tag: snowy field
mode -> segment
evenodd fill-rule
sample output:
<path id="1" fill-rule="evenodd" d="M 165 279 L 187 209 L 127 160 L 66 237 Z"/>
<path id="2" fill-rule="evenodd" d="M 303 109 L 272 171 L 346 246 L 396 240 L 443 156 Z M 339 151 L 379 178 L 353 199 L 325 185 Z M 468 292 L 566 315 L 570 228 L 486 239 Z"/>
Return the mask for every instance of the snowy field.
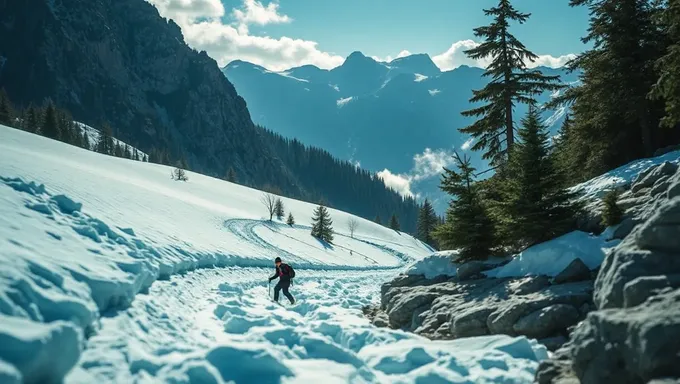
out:
<path id="1" fill-rule="evenodd" d="M 538 361 L 546 356 L 545 348 L 523 338 L 492 337 L 435 343 L 404 332 L 373 328 L 361 315 L 360 307 L 379 300 L 379 286 L 409 264 L 431 254 L 431 249 L 412 237 L 361 219 L 354 239 L 347 234 L 348 214 L 330 209 L 336 232 L 335 245 L 323 244 L 309 235 L 312 204 L 284 198 L 285 209 L 296 217 L 297 225 L 291 228 L 280 222 L 267 223 L 259 191 L 189 172 L 187 183 L 170 180 L 170 167 L 105 156 L 0 125 L 0 355 L 0 382 L 40 383 L 145 382 L 201 383 L 249 382 L 531 382 Z M 277 255 L 297 268 L 298 277 L 292 291 L 302 302 L 288 310 L 271 304 L 265 280 L 273 271 L 272 261 Z"/>

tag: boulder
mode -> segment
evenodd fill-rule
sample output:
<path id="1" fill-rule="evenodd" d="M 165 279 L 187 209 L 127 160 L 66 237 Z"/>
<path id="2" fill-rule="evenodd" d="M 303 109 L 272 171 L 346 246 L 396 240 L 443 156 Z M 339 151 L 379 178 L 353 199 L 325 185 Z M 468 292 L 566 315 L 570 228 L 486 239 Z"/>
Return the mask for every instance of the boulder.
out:
<path id="1" fill-rule="evenodd" d="M 571 353 L 573 360 L 573 368 L 583 384 L 598 383 L 639 383 L 661 378 L 680 377 L 680 311 L 680 289 L 665 291 L 649 299 L 642 304 L 633 308 L 614 308 L 590 313 L 587 318 L 574 332 Z"/>
<path id="2" fill-rule="evenodd" d="M 579 258 L 576 258 L 561 272 L 554 278 L 554 283 L 561 284 L 571 282 L 589 280 L 590 278 L 590 271 L 586 264 Z"/>
<path id="3" fill-rule="evenodd" d="M 530 277 L 522 278 L 509 284 L 509 290 L 512 294 L 517 295 L 524 295 L 533 293 L 537 292 L 550 285 L 550 279 L 546 276 L 532 276 Z"/>
<path id="4" fill-rule="evenodd" d="M 471 261 L 466 263 L 462 264 L 457 267 L 457 276 L 460 281 L 465 281 L 475 277 L 480 276 L 482 271 L 486 270 L 487 266 L 486 264 L 480 261 Z"/>
<path id="5" fill-rule="evenodd" d="M 548 337 L 548 338 L 539 339 L 538 342 L 546 346 L 546 347 L 549 351 L 553 352 L 557 350 L 565 344 L 568 340 L 565 336 L 561 335 L 557 335 L 559 336 Z"/>
<path id="6" fill-rule="evenodd" d="M 468 337 L 481 336 L 490 334 L 487 325 L 487 317 L 496 309 L 484 306 L 480 306 L 451 317 L 450 326 L 450 331 L 451 335 L 457 338 Z"/>
<path id="7" fill-rule="evenodd" d="M 664 203 L 650 219 L 635 228 L 632 233 L 621 242 L 610 254 L 606 256 L 596 280 L 594 301 L 598 309 L 615 308 L 624 307 L 624 288 L 627 283 L 641 276 L 658 276 L 670 274 L 680 274 L 680 198 L 675 198 Z"/>
<path id="8" fill-rule="evenodd" d="M 389 319 L 386 313 L 385 313 L 381 311 L 377 313 L 375 317 L 373 319 L 372 324 L 377 327 L 388 327 L 389 325 Z"/>
<path id="9" fill-rule="evenodd" d="M 670 176 L 663 176 L 663 177 L 656 181 L 650 190 L 650 196 L 654 197 L 662 193 L 663 192 L 667 191 L 668 188 L 671 182 Z"/>
<path id="10" fill-rule="evenodd" d="M 633 307 L 641 304 L 658 291 L 668 288 L 675 288 L 680 287 L 680 274 L 675 274 L 673 275 L 647 276 L 641 276 L 636 278 L 625 284 L 623 289 L 624 307 L 627 308 Z"/>
<path id="11" fill-rule="evenodd" d="M 513 328 L 516 333 L 520 335 L 524 335 L 531 338 L 546 338 L 556 333 L 565 331 L 566 328 L 576 323 L 580 316 L 579 311 L 573 306 L 566 304 L 556 304 L 541 309 L 521 318 L 515 323 Z"/>
<path id="12" fill-rule="evenodd" d="M 426 289 L 417 287 L 409 290 L 402 291 L 401 295 L 396 296 L 394 300 L 388 303 L 387 308 L 387 313 L 389 320 L 390 327 L 395 328 L 400 328 L 412 326 L 413 314 L 415 310 L 431 304 L 434 299 L 439 295 Z"/>
<path id="13" fill-rule="evenodd" d="M 673 163 L 666 162 L 640 173 L 636 179 L 633 183 L 631 190 L 634 194 L 643 189 L 651 187 L 660 179 L 665 176 L 670 176 L 674 174 L 678 169 L 678 165 Z"/>

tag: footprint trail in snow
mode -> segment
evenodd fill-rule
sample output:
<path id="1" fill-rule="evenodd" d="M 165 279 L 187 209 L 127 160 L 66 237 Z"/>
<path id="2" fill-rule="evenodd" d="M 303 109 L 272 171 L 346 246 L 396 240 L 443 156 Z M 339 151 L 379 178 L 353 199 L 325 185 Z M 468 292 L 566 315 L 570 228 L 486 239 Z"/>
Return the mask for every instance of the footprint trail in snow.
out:
<path id="1" fill-rule="evenodd" d="M 147 295 L 138 295 L 129 309 L 102 319 L 101 331 L 90 339 L 78 365 L 66 379 L 66 383 L 121 382 L 220 383 L 233 381 L 239 383 L 327 383 L 460 382 L 467 383 L 494 382 L 517 383 L 531 382 L 538 360 L 547 356 L 543 348 L 525 339 L 499 336 L 452 341 L 431 341 L 409 333 L 373 327 L 361 314 L 361 306 L 378 301 L 380 284 L 394 275 L 394 271 L 318 271 L 300 270 L 291 291 L 301 303 L 284 309 L 272 302 L 268 295 L 267 277 L 272 271 L 258 268 L 229 268 L 196 271 L 155 283 Z"/>

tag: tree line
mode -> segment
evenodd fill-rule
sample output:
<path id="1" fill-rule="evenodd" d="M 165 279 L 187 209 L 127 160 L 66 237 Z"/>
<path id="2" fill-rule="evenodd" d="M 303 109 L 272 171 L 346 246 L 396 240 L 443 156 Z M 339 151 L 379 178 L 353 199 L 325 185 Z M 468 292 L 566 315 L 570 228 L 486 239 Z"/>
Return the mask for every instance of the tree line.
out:
<path id="1" fill-rule="evenodd" d="M 149 161 L 148 156 L 135 148 L 114 139 L 111 127 L 107 124 L 103 124 L 97 137 L 90 137 L 87 129 L 75 123 L 69 111 L 58 107 L 48 100 L 43 107 L 30 105 L 26 108 L 16 108 L 7 95 L 4 90 L 0 89 L 0 124 L 19 129 L 46 137 L 89 150 L 117 157 L 140 161 Z"/>
<path id="2" fill-rule="evenodd" d="M 510 0 L 499 0 L 496 6 L 483 11 L 492 20 L 490 24 L 474 29 L 475 35 L 483 41 L 480 45 L 465 52 L 471 58 L 491 61 L 484 74 L 490 80 L 484 88 L 473 91 L 473 108 L 463 114 L 477 119 L 470 125 L 459 129 L 475 138 L 474 150 L 482 151 L 495 174 L 486 180 L 479 180 L 480 175 L 467 157 L 456 154 L 456 168 L 445 170 L 440 187 L 452 197 L 445 221 L 430 230 L 432 240 L 443 248 L 460 250 L 461 259 L 485 259 L 491 255 L 516 251 L 553 238 L 574 229 L 581 210 L 578 199 L 568 187 L 638 158 L 651 156 L 680 141 L 680 3 L 676 1 L 646 0 L 571 0 L 570 6 L 588 6 L 590 13 L 590 27 L 583 41 L 593 46 L 568 63 L 569 70 L 579 72 L 579 84 L 570 87 L 561 83 L 558 77 L 545 76 L 538 70 L 526 66 L 538 57 L 510 32 L 514 26 L 528 22 L 531 15 L 517 10 Z M 566 107 L 569 111 L 557 137 L 551 138 L 539 115 L 542 108 Z M 615 224 L 622 216 L 614 194 L 609 194 L 604 205 L 603 226 Z M 537 105 L 536 96 L 547 91 L 559 91 L 559 95 L 546 105 Z M 528 105 L 529 111 L 517 125 L 513 107 L 520 103 Z M 419 226 L 421 239 L 429 239 L 427 230 L 435 220 L 425 218 Z M 421 214 L 427 216 L 422 207 Z"/>

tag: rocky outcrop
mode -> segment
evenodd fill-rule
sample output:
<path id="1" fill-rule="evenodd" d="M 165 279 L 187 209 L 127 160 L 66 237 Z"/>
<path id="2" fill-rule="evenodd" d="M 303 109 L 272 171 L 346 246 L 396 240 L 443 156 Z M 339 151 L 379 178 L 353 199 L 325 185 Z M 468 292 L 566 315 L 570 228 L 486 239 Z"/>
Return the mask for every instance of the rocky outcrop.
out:
<path id="1" fill-rule="evenodd" d="M 626 203 L 626 213 L 633 221 L 641 223 L 633 228 L 628 236 L 606 257 L 595 282 L 594 303 L 597 308 L 572 332 L 572 341 L 559 350 L 552 359 L 541 363 L 536 378 L 539 383 L 629 383 L 672 382 L 680 379 L 680 198 L 675 194 L 680 186 L 680 172 L 675 164 L 665 163 L 641 173 L 624 198 L 635 203 Z"/>
<path id="2" fill-rule="evenodd" d="M 492 334 L 525 335 L 530 337 L 547 339 L 549 345 L 555 348 L 566 339 L 566 329 L 581 320 L 592 306 L 593 280 L 553 285 L 548 277 L 543 276 L 509 279 L 479 279 L 462 281 L 458 278 L 431 280 L 410 276 L 400 278 L 383 286 L 382 295 L 382 309 L 389 320 L 388 325 L 393 328 L 405 329 L 435 339 L 445 339 L 478 336 Z M 373 319 L 379 319 L 380 315 L 374 314 Z M 379 320 L 373 323 L 378 325 Z"/>

